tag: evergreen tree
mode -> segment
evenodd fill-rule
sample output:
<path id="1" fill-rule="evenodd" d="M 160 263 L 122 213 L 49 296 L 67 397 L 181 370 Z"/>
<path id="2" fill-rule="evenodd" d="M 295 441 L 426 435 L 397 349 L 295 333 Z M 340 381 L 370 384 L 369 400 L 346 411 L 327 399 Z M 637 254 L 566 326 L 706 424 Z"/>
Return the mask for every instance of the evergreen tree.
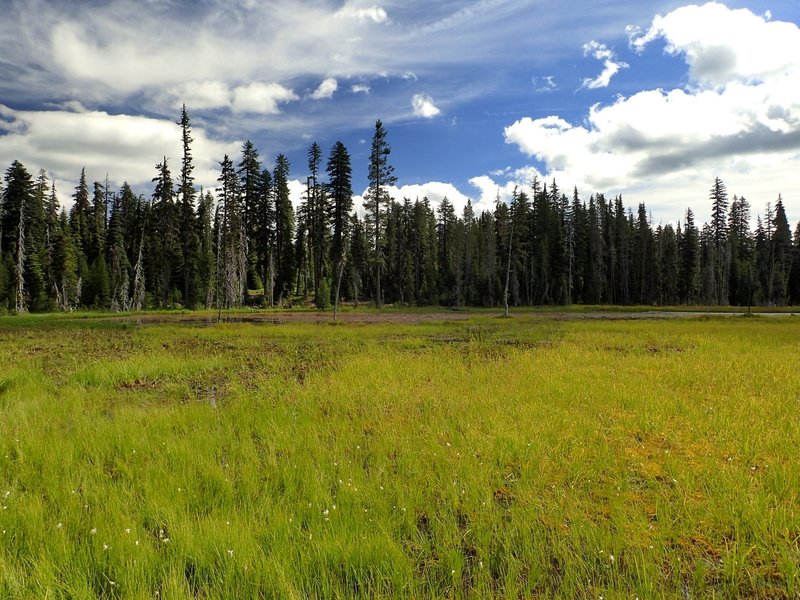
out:
<path id="1" fill-rule="evenodd" d="M 197 213 L 195 229 L 198 240 L 197 281 L 198 281 L 197 294 L 198 301 L 202 302 L 206 308 L 211 308 L 215 302 L 216 262 L 214 229 L 212 222 L 212 218 L 214 211 L 214 199 L 210 192 L 203 194 L 201 189 L 199 204 L 197 208 Z"/>
<path id="2" fill-rule="evenodd" d="M 146 278 L 151 284 L 151 291 L 162 307 L 170 306 L 175 298 L 174 291 L 181 289 L 183 270 L 178 208 L 175 200 L 173 179 L 165 156 L 162 162 L 156 165 L 157 175 L 152 181 L 155 185 L 149 212 L 149 222 L 146 227 L 148 240 L 146 251 L 149 259 L 149 267 L 146 271 Z"/>
<path id="3" fill-rule="evenodd" d="M 715 178 L 715 182 L 711 188 L 709 196 L 712 202 L 712 219 L 710 225 L 709 269 L 713 274 L 713 302 L 719 305 L 728 300 L 729 259 L 727 211 L 728 207 L 728 200 L 726 188 L 719 178 Z"/>
<path id="4" fill-rule="evenodd" d="M 242 204 L 239 180 L 229 157 L 225 155 L 220 165 L 221 169 L 219 192 L 221 223 L 219 237 L 221 245 L 217 251 L 222 260 L 217 265 L 222 271 L 216 275 L 221 281 L 221 296 L 217 298 L 218 306 L 229 308 L 241 306 L 246 298 L 247 290 L 247 242 L 242 214 Z"/>
<path id="5" fill-rule="evenodd" d="M 276 218 L 274 196 L 274 188 L 271 174 L 265 168 L 261 173 L 259 184 L 257 208 L 255 218 L 257 222 L 254 243 L 254 252 L 257 258 L 259 277 L 263 285 L 265 301 L 269 300 L 269 307 L 274 305 L 274 291 L 276 274 L 275 247 L 275 234 Z"/>
<path id="6" fill-rule="evenodd" d="M 734 194 L 728 217 L 728 240 L 727 244 L 730 254 L 729 295 L 729 304 L 736 305 L 749 305 L 751 301 L 751 296 L 753 285 L 753 241 L 749 226 L 750 214 L 749 204 L 744 197 L 738 198 Z"/>
<path id="7" fill-rule="evenodd" d="M 678 240 L 675 230 L 671 224 L 667 224 L 661 232 L 660 241 L 661 250 L 660 255 L 662 276 L 661 281 L 659 303 L 663 305 L 676 305 L 679 301 L 679 268 L 680 258 Z"/>
<path id="8" fill-rule="evenodd" d="M 195 307 L 198 302 L 206 302 L 199 289 L 201 285 L 199 272 L 200 244 L 196 223 L 196 208 L 197 192 L 194 185 L 194 178 L 192 174 L 194 169 L 191 147 L 193 140 L 191 135 L 190 120 L 185 104 L 183 104 L 179 124 L 181 128 L 182 154 L 181 168 L 177 195 L 179 206 L 178 222 L 180 231 L 182 267 L 180 275 L 180 286 L 185 304 L 190 307 Z"/>
<path id="9" fill-rule="evenodd" d="M 453 205 L 445 195 L 438 208 L 437 236 L 438 240 L 439 284 L 443 293 L 439 300 L 441 304 L 450 305 L 455 303 L 454 297 L 456 278 L 454 260 L 456 255 L 455 238 L 456 215 Z"/>
<path id="10" fill-rule="evenodd" d="M 788 302 L 789 286 L 789 280 L 793 258 L 792 245 L 792 236 L 781 197 L 779 194 L 774 213 L 772 243 L 773 271 L 773 291 L 772 302 L 780 306 L 784 305 Z"/>
<path id="11" fill-rule="evenodd" d="M 108 240 L 107 251 L 109 271 L 110 307 L 112 311 L 126 311 L 130 309 L 130 264 L 128 260 L 125 244 L 122 217 L 122 202 L 120 196 L 114 196 L 108 228 Z"/>
<path id="12" fill-rule="evenodd" d="M 680 249 L 679 294 L 681 303 L 688 304 L 693 304 L 697 302 L 699 260 L 699 234 L 694 222 L 694 215 L 691 209 L 687 209 Z"/>
<path id="13" fill-rule="evenodd" d="M 794 233 L 792 256 L 793 256 L 789 279 L 789 303 L 796 306 L 800 303 L 800 222 L 797 223 Z"/>
<path id="14" fill-rule="evenodd" d="M 280 298 L 287 298 L 291 294 L 295 271 L 295 263 L 294 248 L 292 242 L 294 236 L 295 216 L 288 189 L 289 165 L 288 159 L 281 153 L 277 158 L 273 176 L 275 212 L 276 216 L 275 227 L 275 254 L 277 262 L 277 272 L 275 286 L 278 291 Z"/>
<path id="15" fill-rule="evenodd" d="M 351 296 L 354 302 L 354 307 L 358 306 L 363 279 L 368 270 L 369 244 L 366 237 L 363 223 L 355 213 L 351 217 L 350 229 L 352 233 L 350 240 L 350 248 L 349 253 L 350 259 L 348 263 L 348 277 L 351 289 Z"/>
<path id="16" fill-rule="evenodd" d="M 395 184 L 394 167 L 389 164 L 388 159 L 391 149 L 386 139 L 387 133 L 380 119 L 375 124 L 368 170 L 368 177 L 369 185 L 364 204 L 367 214 L 367 225 L 372 239 L 371 256 L 374 272 L 374 282 L 375 304 L 379 309 L 382 305 L 381 276 L 385 261 L 381 245 L 383 232 L 382 214 L 390 199 L 386 188 Z"/>
<path id="17" fill-rule="evenodd" d="M 88 187 L 84 168 L 81 172 L 79 183 L 73 195 L 73 206 L 70 212 L 70 224 L 77 246 L 78 251 L 84 259 L 89 256 L 91 245 L 91 233 L 92 213 L 90 205 Z"/>
<path id="18" fill-rule="evenodd" d="M 349 222 L 348 218 L 352 210 L 353 202 L 353 195 L 351 179 L 352 175 L 350 156 L 345 146 L 341 141 L 337 141 L 331 148 L 326 169 L 328 180 L 326 190 L 330 205 L 332 233 L 330 247 L 330 262 L 336 274 L 340 273 L 343 260 L 345 256 L 347 231 Z"/>

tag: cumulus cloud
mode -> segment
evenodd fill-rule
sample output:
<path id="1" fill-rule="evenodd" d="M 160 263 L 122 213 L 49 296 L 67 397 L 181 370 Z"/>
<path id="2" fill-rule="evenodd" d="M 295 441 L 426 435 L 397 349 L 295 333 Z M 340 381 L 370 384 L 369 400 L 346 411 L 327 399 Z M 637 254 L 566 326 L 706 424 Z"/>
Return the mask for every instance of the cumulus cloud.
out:
<path id="1" fill-rule="evenodd" d="M 411 102 L 412 104 L 414 115 L 418 117 L 429 119 L 438 116 L 441 112 L 439 108 L 435 106 L 433 99 L 429 96 L 425 94 L 415 94 L 412 98 Z"/>
<path id="2" fill-rule="evenodd" d="M 592 40 L 583 46 L 584 56 L 590 56 L 603 62 L 604 68 L 602 72 L 595 78 L 587 78 L 583 80 L 583 87 L 590 89 L 594 89 L 607 87 L 610 83 L 611 78 L 615 75 L 622 69 L 628 68 L 629 64 L 616 60 L 616 54 L 604 44 Z"/>
<path id="3" fill-rule="evenodd" d="M 370 86 L 362 84 L 356 84 L 351 86 L 351 92 L 355 94 L 359 94 L 360 93 L 369 95 L 371 90 Z"/>
<path id="4" fill-rule="evenodd" d="M 800 62 L 800 30 L 793 24 L 770 22 L 748 11 L 731 10 L 713 2 L 702 7 L 684 7 L 655 20 L 646 34 L 634 36 L 634 47 L 641 49 L 658 39 L 665 39 L 667 51 L 686 60 L 693 83 L 687 89 L 645 90 L 616 100 L 612 105 L 595 105 L 579 125 L 559 117 L 523 118 L 505 128 L 505 141 L 546 165 L 550 175 L 592 191 L 621 191 L 641 188 L 644 181 L 655 190 L 662 188 L 661 200 L 666 204 L 668 195 L 693 189 L 702 190 L 717 175 L 729 180 L 729 189 L 748 195 L 748 189 L 773 201 L 780 189 L 793 189 L 800 148 Z M 774 178 L 770 183 L 752 176 L 759 166 L 770 165 Z M 757 180 L 734 185 L 734 180 Z M 651 191 L 648 201 L 659 195 Z"/>
<path id="5" fill-rule="evenodd" d="M 315 100 L 326 99 L 332 98 L 338 87 L 338 81 L 334 78 L 325 78 L 320 84 L 310 97 Z"/>
<path id="6" fill-rule="evenodd" d="M 280 113 L 279 105 L 300 99 L 292 90 L 277 83 L 264 83 L 256 82 L 234 88 L 232 108 L 235 112 L 263 114 L 267 115 Z"/>
<path id="7" fill-rule="evenodd" d="M 654 41 L 662 39 L 666 42 L 666 52 L 684 57 L 690 69 L 689 74 L 693 81 L 701 85 L 724 86 L 732 81 L 749 82 L 762 82 L 789 72 L 797 73 L 800 53 L 800 37 L 797 25 L 788 22 L 770 21 L 766 16 L 759 16 L 746 9 L 733 10 L 720 3 L 710 2 L 702 6 L 692 5 L 677 9 L 664 16 L 656 16 L 646 34 L 632 34 L 631 44 L 634 49 L 641 52 Z"/>
<path id="8" fill-rule="evenodd" d="M 201 110 L 226 107 L 230 108 L 232 101 L 233 95 L 228 85 L 220 81 L 191 81 L 175 86 L 169 92 L 174 97 L 173 108 L 178 108 L 185 103 L 194 110 Z"/>
<path id="9" fill-rule="evenodd" d="M 151 187 L 151 180 L 155 174 L 155 164 L 166 157 L 174 172 L 178 170 L 182 154 L 179 126 L 172 121 L 139 116 L 112 115 L 102 111 L 72 110 L 32 111 L 19 111 L 0 105 L 0 163 L 9 164 L 15 159 L 19 160 L 33 173 L 44 167 L 57 184 L 64 202 L 69 196 L 82 168 L 86 168 L 89 179 L 103 180 L 107 176 L 114 186 L 120 186 L 124 180 L 146 193 Z M 224 143 L 210 139 L 202 128 L 192 127 L 196 183 L 209 189 L 216 187 L 219 173 L 219 162 L 225 154 L 236 155 L 242 142 Z"/>

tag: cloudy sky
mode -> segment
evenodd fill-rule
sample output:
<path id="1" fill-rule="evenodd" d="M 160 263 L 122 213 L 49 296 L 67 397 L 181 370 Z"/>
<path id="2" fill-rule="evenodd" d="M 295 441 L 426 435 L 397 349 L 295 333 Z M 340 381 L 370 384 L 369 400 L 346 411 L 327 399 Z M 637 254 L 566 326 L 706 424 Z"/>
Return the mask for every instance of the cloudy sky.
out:
<path id="1" fill-rule="evenodd" d="M 66 204 L 83 166 L 91 180 L 109 179 L 115 188 L 126 180 L 149 197 L 156 164 L 165 155 L 176 172 L 180 160 L 179 107 L 185 102 L 192 118 L 197 183 L 213 189 L 223 154 L 238 156 L 243 140 L 252 139 L 270 169 L 277 152 L 288 154 L 297 191 L 307 172 L 305 153 L 313 140 L 326 151 L 340 138 L 353 155 L 354 189 L 364 190 L 370 138 L 377 117 L 387 126 L 398 183 L 397 198 L 427 196 L 436 203 L 445 194 L 460 208 L 469 197 L 481 210 L 538 175 L 570 192 L 575 185 L 585 200 L 593 193 L 622 194 L 627 206 L 645 202 L 658 222 L 676 221 L 690 205 L 702 221 L 708 218 L 708 189 L 718 175 L 732 194 L 745 195 L 758 213 L 782 194 L 792 222 L 800 218 L 800 4 L 797 0 L 711 2 L 704 4 L 655 0 L 439 0 L 0 0 L 0 166 L 19 158 L 31 171 L 48 170 Z"/>

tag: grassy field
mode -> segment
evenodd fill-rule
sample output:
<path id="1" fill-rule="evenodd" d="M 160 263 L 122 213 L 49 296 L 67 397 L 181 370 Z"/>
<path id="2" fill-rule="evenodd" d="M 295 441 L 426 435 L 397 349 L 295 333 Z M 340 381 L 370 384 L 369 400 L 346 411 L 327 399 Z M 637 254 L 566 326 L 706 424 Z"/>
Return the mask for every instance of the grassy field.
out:
<path id="1" fill-rule="evenodd" d="M 181 323 L 49 317 L 0 317 L 0 598 L 339 598 L 358 597 L 453 598 L 800 598 L 800 318 L 716 317 L 655 320 L 552 319 L 529 313 L 504 320 L 489 314 L 444 322 L 429 314 L 425 320 L 331 323 Z"/>

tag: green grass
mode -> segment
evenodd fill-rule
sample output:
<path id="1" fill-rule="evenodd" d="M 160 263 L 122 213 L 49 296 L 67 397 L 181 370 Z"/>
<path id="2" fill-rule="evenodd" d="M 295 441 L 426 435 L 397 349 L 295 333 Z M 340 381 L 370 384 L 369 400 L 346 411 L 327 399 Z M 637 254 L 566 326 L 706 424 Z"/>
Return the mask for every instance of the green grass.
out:
<path id="1" fill-rule="evenodd" d="M 7 317 L 0 324 L 0 598 L 211 598 L 486 597 L 641 598 L 730 597 L 797 598 L 800 588 L 800 320 L 790 317 L 756 318 L 706 317 L 664 320 L 554 320 L 527 313 L 508 320 L 486 314 L 461 321 L 369 324 L 136 323 L 94 318 Z"/>

